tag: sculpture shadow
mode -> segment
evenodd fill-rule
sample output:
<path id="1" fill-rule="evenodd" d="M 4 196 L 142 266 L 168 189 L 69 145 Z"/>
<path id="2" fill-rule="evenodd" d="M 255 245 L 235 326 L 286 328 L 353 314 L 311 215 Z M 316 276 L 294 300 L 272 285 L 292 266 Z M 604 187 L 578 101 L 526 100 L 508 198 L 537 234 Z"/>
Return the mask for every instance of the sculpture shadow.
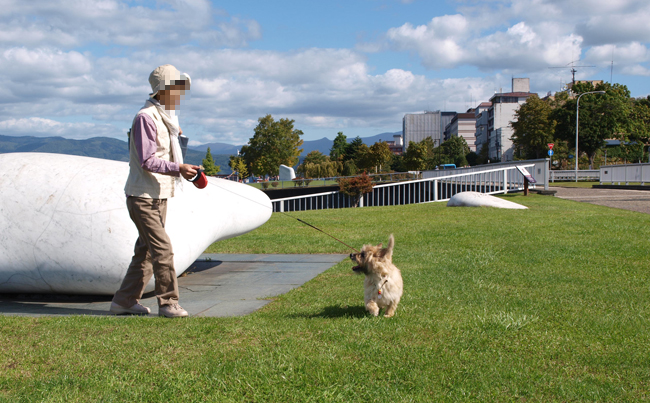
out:
<path id="1" fill-rule="evenodd" d="M 114 315 L 108 311 L 108 303 L 112 300 L 112 296 L 108 295 L 78 295 L 56 294 L 33 294 L 22 293 L 18 294 L 0 294 L 0 314 L 33 315 L 44 315 L 48 316 L 63 315 L 86 315 L 98 316 Z M 96 304 L 99 306 L 88 306 Z M 75 307 L 77 304 L 79 308 Z"/>
<path id="2" fill-rule="evenodd" d="M 54 303 L 73 303 L 78 302 L 78 303 L 101 302 L 111 301 L 113 297 L 112 295 L 85 295 L 63 294 L 38 294 L 20 293 L 14 294 L 4 293 L 0 295 L 0 302 L 31 302 Z"/>
<path id="3" fill-rule="evenodd" d="M 312 314 L 303 313 L 301 314 L 295 314 L 294 317 L 309 318 L 339 318 L 343 317 L 356 318 L 362 318 L 368 316 L 368 314 L 364 306 L 330 306 L 323 308 L 320 312 Z"/>
<path id="4" fill-rule="evenodd" d="M 196 261 L 179 277 L 183 277 L 193 273 L 196 273 L 211 269 L 218 266 L 222 265 L 224 261 L 214 260 L 207 260 L 205 261 Z"/>

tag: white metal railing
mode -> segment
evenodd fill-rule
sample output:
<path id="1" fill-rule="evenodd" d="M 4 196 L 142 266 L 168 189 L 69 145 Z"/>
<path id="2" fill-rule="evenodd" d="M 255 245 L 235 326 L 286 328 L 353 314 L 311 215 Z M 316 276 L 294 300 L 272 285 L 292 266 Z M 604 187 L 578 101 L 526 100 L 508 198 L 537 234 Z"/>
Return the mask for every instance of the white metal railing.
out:
<path id="1" fill-rule="evenodd" d="M 650 182 L 650 163 L 643 163 L 639 164 L 615 165 L 604 166 L 600 168 L 600 184 L 608 183 L 612 184 L 616 183 L 620 184 L 624 182 L 627 186 L 630 182 L 643 184 L 644 186 L 646 182 Z"/>
<path id="2" fill-rule="evenodd" d="M 448 174 L 423 179 L 394 183 L 375 185 L 372 191 L 363 195 L 359 202 L 359 207 L 370 206 L 383 206 L 448 201 L 454 194 L 465 191 L 475 191 L 488 194 L 497 194 L 522 190 L 524 186 L 524 176 L 517 170 L 517 166 L 526 168 L 531 173 L 535 171 L 538 161 L 522 161 L 517 164 L 511 164 L 499 167 L 483 166 L 483 169 L 466 172 L 442 171 Z M 336 191 L 330 191 L 321 193 L 283 198 L 271 200 L 274 212 L 296 211 L 351 207 L 354 203 L 353 199 Z M 541 182 L 538 178 L 534 176 L 539 185 L 549 186 L 546 181 Z M 543 168 L 548 167 L 548 160 L 544 160 Z M 547 178 L 547 172 L 543 172 L 543 178 Z M 536 186 L 531 183 L 531 189 Z"/>
<path id="3" fill-rule="evenodd" d="M 576 170 L 552 170 L 549 172 L 550 180 L 551 182 L 560 181 L 576 181 Z M 598 170 L 578 170 L 578 180 L 599 180 L 601 172 Z"/>

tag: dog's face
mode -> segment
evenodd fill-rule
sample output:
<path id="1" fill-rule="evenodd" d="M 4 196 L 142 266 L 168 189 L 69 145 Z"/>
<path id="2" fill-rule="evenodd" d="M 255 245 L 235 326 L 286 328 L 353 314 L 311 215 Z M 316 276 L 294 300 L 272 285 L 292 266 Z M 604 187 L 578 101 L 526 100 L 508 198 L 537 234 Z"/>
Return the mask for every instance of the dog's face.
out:
<path id="1" fill-rule="evenodd" d="M 360 252 L 350 254 L 350 259 L 357 264 L 352 269 L 354 272 L 367 275 L 373 272 L 377 272 L 381 271 L 381 267 L 387 263 L 391 264 L 392 258 L 392 253 L 394 242 L 391 235 L 388 248 L 382 248 L 383 244 L 375 245 L 364 245 Z"/>
<path id="2" fill-rule="evenodd" d="M 359 253 L 350 254 L 350 259 L 357 264 L 352 269 L 355 273 L 362 274 L 369 274 L 369 266 L 373 266 L 370 264 L 372 260 L 377 258 L 378 254 L 381 249 L 381 244 L 376 247 L 371 245 L 364 245 L 364 246 Z"/>

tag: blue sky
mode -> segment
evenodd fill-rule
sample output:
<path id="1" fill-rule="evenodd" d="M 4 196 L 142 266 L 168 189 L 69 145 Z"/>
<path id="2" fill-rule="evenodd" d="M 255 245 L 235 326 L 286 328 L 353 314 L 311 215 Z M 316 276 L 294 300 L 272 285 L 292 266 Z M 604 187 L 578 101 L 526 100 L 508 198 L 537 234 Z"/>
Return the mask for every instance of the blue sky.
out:
<path id="1" fill-rule="evenodd" d="M 170 63 L 193 76 L 192 94 L 181 106 L 180 123 L 193 144 L 216 142 L 243 144 L 251 137 L 258 118 L 267 114 L 296 120 L 295 126 L 304 132 L 303 139 L 334 138 L 339 130 L 352 137 L 399 131 L 404 113 L 441 109 L 460 112 L 488 100 L 495 91 L 509 91 L 511 77 L 530 77 L 531 91 L 543 94 L 560 90 L 571 79 L 570 68 L 551 68 L 575 64 L 594 66 L 578 68 L 577 78 L 610 80 L 610 64 L 614 59 L 613 81 L 627 85 L 635 97 L 650 95 L 650 3 L 646 0 L 460 0 L 456 1 L 394 0 L 302 1 L 113 0 L 0 0 L 0 69 L 7 76 L 0 92 L 0 135 L 60 136 L 77 139 L 106 136 L 123 139 L 132 119 L 150 91 L 148 75 L 157 65 Z"/>

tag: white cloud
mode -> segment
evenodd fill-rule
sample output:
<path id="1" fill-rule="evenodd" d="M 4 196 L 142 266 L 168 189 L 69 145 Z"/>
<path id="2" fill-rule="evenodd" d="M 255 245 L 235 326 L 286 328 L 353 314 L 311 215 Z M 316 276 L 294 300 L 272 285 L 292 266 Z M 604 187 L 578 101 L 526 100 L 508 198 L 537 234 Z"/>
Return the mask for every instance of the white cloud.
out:
<path id="1" fill-rule="evenodd" d="M 650 68 L 637 64 L 633 64 L 635 65 L 629 65 L 623 66 L 620 72 L 620 73 L 625 75 L 640 76 L 650 77 Z M 617 75 L 618 73 L 618 68 L 617 70 Z"/>
<path id="2" fill-rule="evenodd" d="M 609 44 L 609 45 L 594 46 L 589 49 L 586 54 L 585 60 L 595 63 L 601 63 L 609 64 L 614 57 L 617 64 L 626 64 L 640 62 L 644 62 L 650 60 L 650 52 L 646 46 L 638 42 L 633 42 L 619 46 Z"/>
<path id="3" fill-rule="evenodd" d="M 107 0 L 67 0 L 63 2 L 47 0 L 33 0 L 29 1 L 10 1 L 8 5 L 3 4 L 0 16 L 0 44 L 11 46 L 51 46 L 70 47 L 93 43 L 140 48 L 148 48 L 162 44 L 169 46 L 180 46 L 192 41 L 198 41 L 203 47 L 214 47 L 225 46 L 234 47 L 245 46 L 250 42 L 261 38 L 261 28 L 257 21 L 228 16 L 218 10 L 213 9 L 212 4 L 206 0 L 184 1 L 160 1 L 161 6 L 151 8 L 139 5 L 131 7 L 127 1 Z"/>
<path id="4" fill-rule="evenodd" d="M 617 43 L 626 46 L 631 42 L 647 43 L 650 38 L 650 3 L 644 0 L 613 1 L 605 0 L 582 0 L 574 2 L 563 2 L 551 0 L 512 0 L 508 1 L 465 5 L 459 8 L 460 14 L 435 17 L 426 25 L 414 26 L 409 23 L 387 30 L 384 43 L 363 44 L 358 47 L 365 51 L 381 51 L 388 46 L 394 50 L 410 52 L 417 55 L 425 67 L 435 70 L 456 68 L 460 66 L 474 66 L 486 71 L 535 72 L 551 66 L 566 64 L 581 58 L 581 54 L 594 46 Z"/>
<path id="5" fill-rule="evenodd" d="M 389 29 L 386 36 L 388 40 L 396 50 L 416 51 L 422 58 L 425 65 L 432 68 L 446 68 L 461 64 L 467 57 L 463 48 L 459 45 L 462 40 L 468 37 L 469 31 L 468 22 L 464 16 L 457 14 L 433 18 L 429 24 L 415 27 L 408 23 L 396 28 Z"/>

